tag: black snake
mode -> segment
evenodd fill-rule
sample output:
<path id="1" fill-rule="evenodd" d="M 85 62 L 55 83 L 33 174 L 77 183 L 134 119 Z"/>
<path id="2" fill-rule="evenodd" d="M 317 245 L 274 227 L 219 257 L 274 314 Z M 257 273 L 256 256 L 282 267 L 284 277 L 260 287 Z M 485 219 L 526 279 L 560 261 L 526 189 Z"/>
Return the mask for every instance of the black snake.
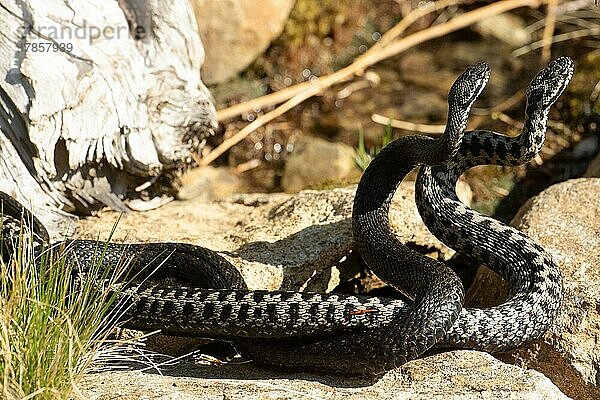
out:
<path id="1" fill-rule="evenodd" d="M 569 82 L 573 67 L 570 59 L 562 58 L 552 63 L 533 80 L 528 91 L 525 133 L 515 140 L 484 132 L 471 133 L 461 142 L 470 108 L 483 89 L 489 77 L 489 67 L 483 63 L 476 64 L 461 75 L 450 89 L 448 120 L 445 135 L 436 140 L 420 136 L 404 137 L 393 142 L 381 151 L 366 170 L 357 189 L 353 213 L 353 229 L 357 249 L 376 274 L 412 299 L 412 303 L 395 299 L 354 295 L 275 291 L 249 291 L 235 268 L 215 252 L 196 246 L 178 243 L 108 244 L 105 249 L 95 241 L 73 240 L 62 243 L 76 261 L 77 273 L 85 273 L 102 250 L 106 267 L 122 259 L 132 260 L 131 273 L 155 270 L 153 280 L 176 276 L 185 282 L 187 286 L 148 285 L 121 287 L 119 297 L 131 305 L 121 317 L 128 327 L 149 330 L 161 329 L 166 334 L 192 335 L 233 340 L 244 354 L 256 360 L 280 366 L 366 373 L 388 369 L 417 357 L 436 343 L 493 350 L 518 345 L 543 333 L 553 319 L 560 304 L 560 274 L 548 254 L 517 231 L 477 214 L 456 201 L 453 184 L 464 169 L 479 163 L 510 164 L 522 163 L 536 154 L 543 140 L 548 110 Z M 388 219 L 389 205 L 397 186 L 407 173 L 420 164 L 431 165 L 420 173 L 419 208 L 435 235 L 504 274 L 515 294 L 506 304 L 486 310 L 462 310 L 463 288 L 456 274 L 443 264 L 416 253 L 402 245 L 390 231 Z M 4 216 L 2 238 L 5 261 L 16 233 L 15 226 L 23 218 L 30 221 L 41 243 L 49 239 L 40 222 L 7 194 L 0 194 Z M 498 240 L 504 246 L 498 255 Z"/>

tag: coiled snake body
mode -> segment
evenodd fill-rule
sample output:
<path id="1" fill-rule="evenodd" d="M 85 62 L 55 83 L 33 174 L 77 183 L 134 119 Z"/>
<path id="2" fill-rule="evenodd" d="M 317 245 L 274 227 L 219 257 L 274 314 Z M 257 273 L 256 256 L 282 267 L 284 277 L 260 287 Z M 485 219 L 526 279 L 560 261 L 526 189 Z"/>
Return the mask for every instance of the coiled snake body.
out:
<path id="1" fill-rule="evenodd" d="M 534 78 L 527 90 L 527 102 L 523 132 L 518 137 L 509 137 L 490 131 L 475 131 L 466 133 L 457 154 L 445 164 L 437 166 L 424 166 L 418 174 L 416 189 L 416 202 L 424 222 L 432 233 L 446 244 L 460 253 L 471 257 L 486 265 L 504 277 L 510 290 L 510 300 L 500 306 L 487 309 L 465 309 L 444 339 L 447 345 L 491 351 L 497 351 L 521 345 L 526 339 L 540 337 L 547 329 L 559 311 L 562 297 L 561 275 L 558 267 L 550 255 L 540 246 L 515 229 L 467 208 L 458 200 L 455 190 L 457 180 L 462 173 L 473 166 L 488 164 L 515 166 L 530 161 L 541 150 L 544 140 L 549 109 L 566 87 L 573 73 L 573 63 L 567 56 L 555 60 Z M 481 332 L 486 332 L 492 340 L 480 341 Z"/>
<path id="2" fill-rule="evenodd" d="M 475 213 L 456 201 L 453 184 L 464 169 L 482 162 L 512 165 L 524 162 L 536 154 L 543 138 L 548 110 L 564 89 L 572 73 L 572 61 L 562 58 L 552 63 L 533 80 L 528 91 L 527 124 L 521 139 L 512 140 L 487 132 L 473 132 L 461 143 L 470 107 L 483 89 L 489 77 L 489 67 L 482 62 L 467 69 L 452 86 L 449 95 L 448 123 L 445 134 L 437 140 L 419 136 L 401 138 L 384 148 L 366 170 L 357 189 L 353 213 L 353 226 L 356 248 L 378 276 L 412 299 L 412 304 L 398 299 L 352 295 L 274 291 L 249 291 L 235 268 L 215 252 L 196 246 L 179 243 L 117 244 L 100 245 L 104 255 L 103 264 L 109 266 L 119 259 L 132 259 L 131 273 L 156 270 L 153 280 L 175 276 L 186 282 L 186 286 L 146 285 L 120 288 L 119 297 L 131 305 L 121 317 L 129 327 L 145 330 L 161 329 L 164 333 L 230 339 L 247 355 L 256 360 L 280 366 L 364 373 L 376 373 L 415 358 L 440 341 L 447 345 L 462 346 L 491 350 L 518 345 L 543 333 L 552 321 L 560 303 L 560 274 L 549 256 L 541 248 L 513 229 Z M 420 173 L 418 193 L 419 209 L 430 229 L 444 241 L 495 269 L 506 278 L 514 293 L 508 302 L 488 310 L 462 310 L 463 288 L 456 274 L 444 264 L 425 257 L 407 248 L 391 232 L 388 219 L 389 205 L 397 186 L 407 173 L 420 164 L 428 165 Z M 48 235 L 39 221 L 8 195 L 0 193 L 3 208 L 2 247 L 5 262 L 11 251 L 17 223 L 23 219 L 31 221 L 39 242 L 48 241 Z M 95 241 L 71 240 L 66 245 L 77 266 L 77 273 L 85 273 L 97 258 L 99 246 Z"/>

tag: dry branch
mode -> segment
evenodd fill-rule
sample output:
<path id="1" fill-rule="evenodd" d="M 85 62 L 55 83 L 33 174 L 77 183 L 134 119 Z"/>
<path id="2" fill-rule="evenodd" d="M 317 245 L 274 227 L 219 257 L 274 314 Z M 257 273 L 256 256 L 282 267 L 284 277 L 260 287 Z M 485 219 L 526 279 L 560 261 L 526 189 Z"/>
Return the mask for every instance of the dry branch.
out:
<path id="1" fill-rule="evenodd" d="M 600 35 L 600 25 L 598 27 L 573 31 L 553 36 L 552 36 L 551 40 L 552 44 L 579 38 L 590 36 L 595 36 Z M 544 43 L 543 39 L 517 49 L 512 52 L 512 56 L 519 57 L 524 55 L 532 51 L 543 47 Z"/>
<path id="2" fill-rule="evenodd" d="M 421 18 L 431 13 L 442 10 L 448 7 L 459 4 L 464 3 L 466 0 L 442 0 L 434 2 L 427 2 L 423 8 L 418 8 L 413 10 L 409 13 L 397 24 L 389 30 L 386 33 L 380 40 L 371 47 L 372 51 L 383 47 L 389 44 L 395 39 L 399 37 L 403 32 L 415 22 Z"/>
<path id="3" fill-rule="evenodd" d="M 549 62 L 551 55 L 552 37 L 555 29 L 556 17 L 557 0 L 548 0 L 547 12 L 546 23 L 544 27 L 542 42 L 543 43 L 541 59 L 543 64 Z"/>
<path id="4" fill-rule="evenodd" d="M 365 69 L 381 61 L 398 54 L 417 45 L 463 28 L 483 19 L 506 12 L 513 9 L 527 6 L 535 9 L 545 0 L 504 0 L 477 9 L 455 17 L 444 23 L 430 27 L 401 39 L 394 40 L 384 46 L 370 49 L 348 66 L 331 74 L 319 78 L 311 82 L 306 82 L 286 89 L 269 96 L 270 104 L 275 104 L 274 100 L 281 101 L 289 100 L 274 110 L 261 116 L 230 138 L 217 147 L 202 160 L 202 165 L 209 164 L 256 129 L 273 119 L 281 115 L 310 97 L 319 94 L 322 90 L 335 84 L 352 78 L 356 75 L 361 75 Z M 248 102 L 220 111 L 217 117 L 219 121 L 266 104 L 259 101 L 264 98 L 260 98 L 253 101 Z M 389 31 L 380 40 L 387 41 Z M 391 35 L 397 35 L 393 31 Z"/>
<path id="5" fill-rule="evenodd" d="M 408 121 L 404 121 L 391 118 L 378 114 L 372 114 L 371 118 L 373 122 L 384 125 L 390 125 L 391 127 L 410 131 L 415 132 L 438 135 L 443 133 L 446 125 L 433 125 L 429 124 L 413 123 Z"/>

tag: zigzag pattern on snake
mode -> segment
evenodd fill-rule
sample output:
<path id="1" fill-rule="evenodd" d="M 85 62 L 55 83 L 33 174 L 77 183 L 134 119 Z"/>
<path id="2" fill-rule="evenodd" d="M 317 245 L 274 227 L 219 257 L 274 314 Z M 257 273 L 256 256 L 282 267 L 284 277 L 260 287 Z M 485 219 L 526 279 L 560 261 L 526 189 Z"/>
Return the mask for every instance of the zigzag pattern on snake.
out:
<path id="1" fill-rule="evenodd" d="M 424 222 L 431 232 L 443 242 L 460 253 L 479 261 L 503 276 L 510 289 L 510 300 L 500 306 L 488 309 L 464 309 L 457 322 L 443 339 L 449 346 L 495 351 L 520 345 L 525 337 L 538 338 L 546 331 L 558 313 L 562 298 L 562 278 L 558 267 L 548 252 L 515 229 L 465 207 L 457 198 L 455 188 L 459 176 L 471 167 L 488 164 L 514 166 L 526 163 L 538 154 L 544 142 L 549 109 L 566 87 L 573 74 L 573 62 L 565 56 L 555 60 L 532 81 L 527 91 L 527 102 L 523 132 L 518 137 L 509 137 L 490 131 L 475 131 L 466 133 L 458 152 L 448 163 L 435 166 L 423 166 L 418 175 L 416 189 L 416 202 Z M 494 339 L 487 343 L 478 339 L 482 331 Z"/>
<path id="2" fill-rule="evenodd" d="M 148 330 L 160 329 L 166 333 L 232 339 L 254 359 L 277 365 L 356 372 L 377 372 L 413 359 L 443 338 L 459 345 L 468 344 L 480 348 L 488 348 L 499 340 L 506 346 L 517 345 L 538 335 L 554 317 L 560 285 L 548 283 L 559 280 L 555 273 L 545 273 L 548 262 L 538 268 L 539 259 L 528 255 L 525 261 L 536 263 L 535 285 L 527 285 L 531 278 L 524 266 L 515 271 L 526 275 L 520 278 L 500 266 L 513 288 L 525 289 L 525 294 L 517 293 L 502 312 L 484 314 L 507 327 L 507 332 L 498 333 L 464 318 L 465 312 L 461 312 L 463 292 L 460 282 L 454 273 L 444 265 L 409 251 L 390 233 L 388 219 L 389 203 L 398 183 L 417 164 L 441 165 L 452 158 L 477 156 L 474 148 L 460 144 L 470 107 L 487 82 L 489 71 L 487 65 L 481 63 L 472 67 L 459 77 L 450 91 L 448 124 L 445 135 L 437 140 L 416 136 L 399 139 L 388 146 L 375 158 L 365 173 L 357 190 L 353 218 L 356 246 L 367 262 L 380 277 L 415 300 L 411 305 L 396 299 L 337 294 L 249 291 L 234 267 L 217 254 L 201 247 L 176 243 L 159 243 L 126 245 L 108 244 L 104 262 L 107 266 L 122 258 L 133 260 L 132 271 L 153 270 L 158 263 L 162 264 L 153 278 L 175 276 L 189 283 L 189 287 L 148 286 L 125 288 L 119 296 L 132 304 L 123 317 L 129 327 Z M 529 91 L 527 116 L 536 132 L 546 129 L 544 115 L 571 78 L 554 62 L 535 78 L 530 88 L 556 76 L 562 88 L 556 91 Z M 74 240 L 66 243 L 83 273 L 93 260 L 98 244 L 92 241 Z M 526 317 L 539 322 L 541 327 L 536 331 L 510 329 Z M 4 254 L 10 254 L 8 243 L 15 233 L 6 223 L 3 227 Z M 486 231 L 487 222 L 475 234 L 484 242 L 488 234 L 498 232 L 499 228 Z M 446 190 L 442 199 L 424 194 L 425 203 L 454 199 Z M 6 213 L 16 202 L 2 193 L 1 198 Z M 478 250 L 474 255 L 483 254 L 482 260 L 494 265 L 495 255 Z M 48 236 L 40 225 L 35 228 L 43 240 Z M 454 205 L 461 215 L 470 214 L 462 205 Z M 530 105 L 535 103 L 544 108 L 541 115 Z M 553 306 L 546 312 L 539 309 L 539 303 Z M 499 161 L 503 153 L 490 150 Z M 452 233 L 462 235 L 460 226 Z M 554 296 L 554 301 L 537 301 Z M 524 305 L 526 312 L 516 313 Z"/>

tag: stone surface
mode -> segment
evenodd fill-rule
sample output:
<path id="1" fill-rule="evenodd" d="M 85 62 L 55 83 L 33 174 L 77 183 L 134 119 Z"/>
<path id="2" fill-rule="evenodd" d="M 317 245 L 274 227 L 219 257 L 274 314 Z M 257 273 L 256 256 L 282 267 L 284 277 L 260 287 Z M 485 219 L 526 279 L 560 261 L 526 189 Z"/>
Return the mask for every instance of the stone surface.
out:
<path id="1" fill-rule="evenodd" d="M 600 178 L 600 152 L 592 161 L 588 167 L 587 171 L 586 171 L 584 176 L 587 177 L 593 177 Z"/>
<path id="2" fill-rule="evenodd" d="M 206 52 L 206 60 L 203 66 L 202 71 L 204 81 L 209 84 L 215 84 L 224 82 L 246 68 L 282 31 L 286 20 L 296 0 L 191 0 L 193 5 L 201 36 Z"/>
<path id="3" fill-rule="evenodd" d="M 211 366 L 190 365 L 172 372 L 162 371 L 167 376 L 138 372 L 110 372 L 87 375 L 77 387 L 84 396 L 100 400 L 112 399 L 116 397 L 123 399 L 155 398 L 166 399 L 231 399 L 235 398 L 254 399 L 435 399 L 443 400 L 457 399 L 569 399 L 550 380 L 538 372 L 502 363 L 486 353 L 470 351 L 454 351 L 416 360 L 386 374 L 377 381 L 366 381 L 348 377 L 301 374 L 284 374 L 257 369 L 250 364 Z"/>
<path id="4" fill-rule="evenodd" d="M 287 192 L 295 192 L 309 188 L 317 188 L 342 182 L 357 181 L 361 174 L 355 163 L 356 152 L 352 147 L 342 143 L 334 143 L 316 137 L 302 136 L 296 141 L 293 153 L 287 158 L 282 180 L 282 187 Z"/>
<path id="5" fill-rule="evenodd" d="M 206 167 L 195 168 L 188 171 L 182 175 L 181 180 L 182 185 L 177 194 L 178 200 L 187 200 L 195 198 L 200 198 L 206 200 L 215 200 L 222 199 L 240 191 L 242 187 L 242 180 L 230 168 L 205 166 Z"/>
<path id="6" fill-rule="evenodd" d="M 600 178 L 581 178 L 567 181 L 550 187 L 524 205 L 513 221 L 513 225 L 524 232 L 550 252 L 559 264 L 563 273 L 564 293 L 563 310 L 550 331 L 540 340 L 503 356 L 504 360 L 514 361 L 544 373 L 570 397 L 583 399 L 600 398 L 600 271 L 598 267 L 600 263 Z M 497 276 L 486 269 L 480 269 L 472 289 L 484 299 L 482 305 L 497 303 L 505 294 Z"/>
<path id="7" fill-rule="evenodd" d="M 352 277 L 356 272 L 350 262 L 341 264 L 340 260 L 346 258 L 352 251 L 351 213 L 355 187 L 325 191 L 304 191 L 294 195 L 284 194 L 240 194 L 218 202 L 206 201 L 200 198 L 186 201 L 174 201 L 160 208 L 142 213 L 126 214 L 122 216 L 112 240 L 137 242 L 162 241 L 178 241 L 196 244 L 218 251 L 239 269 L 251 289 L 279 289 L 325 291 L 334 288 L 341 278 Z M 441 252 L 441 258 L 449 258 L 453 252 L 434 238 L 423 225 L 414 202 L 414 182 L 408 181 L 401 184 L 394 198 L 390 219 L 393 229 L 402 241 L 427 249 L 432 253 Z M 106 239 L 118 217 L 117 212 L 105 211 L 98 216 L 80 220 L 81 237 Z M 468 199 L 469 191 L 461 185 L 461 197 Z"/>
<path id="8" fill-rule="evenodd" d="M 297 194 L 237 195 L 219 202 L 209 202 L 198 199 L 173 202 L 159 209 L 133 215 L 124 215 L 113 239 L 144 240 L 179 240 L 203 245 L 218 250 L 239 268 L 251 288 L 329 290 L 337 283 L 338 274 L 344 275 L 344 266 L 337 262 L 352 250 L 350 217 L 355 187 L 325 191 L 304 191 Z M 415 360 L 372 381 L 344 376 L 289 374 L 264 370 L 252 364 L 202 365 L 187 362 L 161 372 L 166 376 L 144 372 L 107 372 L 85 376 L 79 387 L 83 395 L 97 399 L 122 398 L 204 399 L 241 397 L 260 399 L 277 398 L 294 399 L 298 398 L 403 399 L 415 398 L 448 399 L 481 399 L 492 398 L 515 399 L 567 399 L 557 387 L 541 373 L 502 363 L 488 354 L 471 351 L 455 351 Z M 443 249 L 421 223 L 414 202 L 414 181 L 401 184 L 394 198 L 390 219 L 402 241 L 433 249 Z M 115 212 L 106 212 L 98 218 L 84 220 L 81 227 L 85 237 L 96 237 L 99 230 L 104 237 L 116 218 Z"/>

